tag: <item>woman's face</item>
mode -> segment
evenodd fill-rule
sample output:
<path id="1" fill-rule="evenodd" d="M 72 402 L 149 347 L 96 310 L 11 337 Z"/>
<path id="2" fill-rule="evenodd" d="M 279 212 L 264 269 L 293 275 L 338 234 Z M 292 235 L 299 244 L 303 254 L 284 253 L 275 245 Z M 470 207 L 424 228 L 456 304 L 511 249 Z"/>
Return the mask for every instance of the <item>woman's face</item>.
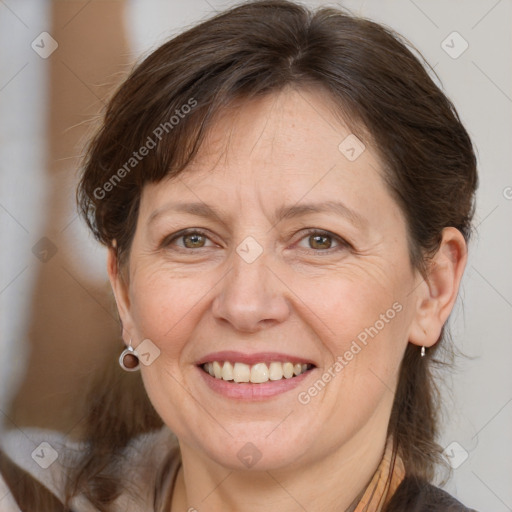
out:
<path id="1" fill-rule="evenodd" d="M 384 441 L 400 363 L 414 325 L 419 277 L 410 265 L 404 217 L 382 180 L 382 166 L 373 147 L 360 147 L 347 128 L 334 115 L 322 92 L 288 90 L 244 104 L 219 119 L 195 160 L 180 177 L 144 187 L 139 216 L 130 256 L 126 292 L 117 295 L 127 343 L 131 336 L 134 347 L 147 340 L 141 368 L 146 390 L 159 415 L 180 440 L 182 447 L 232 469 L 256 466 L 261 469 L 298 466 L 331 456 L 345 446 L 345 453 L 360 453 L 371 440 Z M 213 376 L 206 372 L 203 363 L 212 363 Z M 290 369 L 302 372 L 290 378 Z"/>

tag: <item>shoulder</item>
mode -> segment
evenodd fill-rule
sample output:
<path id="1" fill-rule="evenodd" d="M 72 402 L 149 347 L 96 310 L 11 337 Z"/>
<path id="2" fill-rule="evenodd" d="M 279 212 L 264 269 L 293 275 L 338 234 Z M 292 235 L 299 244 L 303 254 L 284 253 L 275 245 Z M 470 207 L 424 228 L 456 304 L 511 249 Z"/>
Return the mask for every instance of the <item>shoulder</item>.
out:
<path id="1" fill-rule="evenodd" d="M 70 440 L 63 434 L 54 431 L 39 429 L 25 429 L 2 432 L 0 439 L 0 452 L 4 457 L 11 472 L 20 469 L 32 478 L 36 485 L 43 487 L 61 501 L 63 498 L 69 467 L 74 467 L 74 462 L 79 460 L 86 446 L 85 444 Z M 119 497 L 116 509 L 123 510 L 144 510 L 149 500 L 153 499 L 152 493 L 154 482 L 155 469 L 166 460 L 171 460 L 169 472 L 177 471 L 180 461 L 178 439 L 165 427 L 153 432 L 137 436 L 127 445 L 122 454 L 123 463 L 122 467 L 123 479 L 131 484 L 127 488 L 136 490 L 138 497 L 135 504 L 131 495 L 124 493 Z M 3 476 L 0 471 L 0 512 L 18 512 L 19 509 L 11 493 L 8 475 Z M 95 510 L 83 496 L 78 496 L 71 503 L 73 510 L 80 512 L 87 512 Z"/>
<path id="2" fill-rule="evenodd" d="M 406 477 L 402 482 L 391 499 L 384 512 L 477 512 L 474 510 L 466 507 L 454 497 L 442 489 L 424 481 L 410 477 Z"/>
<path id="3" fill-rule="evenodd" d="M 21 475 L 20 470 L 54 495 L 59 496 L 59 490 L 63 488 L 65 473 L 63 462 L 64 454 L 73 451 L 79 451 L 78 445 L 67 440 L 65 436 L 57 432 L 43 429 L 27 428 L 22 430 L 16 429 L 2 432 L 0 438 L 0 448 L 2 455 L 3 482 L 11 488 L 10 475 L 15 472 Z"/>
<path id="4" fill-rule="evenodd" d="M 181 456 L 177 439 L 167 427 L 148 434 L 141 435 L 133 439 L 123 452 L 124 463 L 121 472 L 126 489 L 130 491 L 122 494 L 115 503 L 119 510 L 139 510 L 144 511 L 154 509 L 155 487 L 163 485 L 166 490 L 172 485 L 181 462 Z M 161 474 L 162 468 L 165 463 L 165 475 Z M 165 476 L 165 481 L 156 481 L 163 476 Z"/>
<path id="5" fill-rule="evenodd" d="M 10 489 L 0 473 L 0 512 L 20 512 L 20 510 L 10 491 Z"/>

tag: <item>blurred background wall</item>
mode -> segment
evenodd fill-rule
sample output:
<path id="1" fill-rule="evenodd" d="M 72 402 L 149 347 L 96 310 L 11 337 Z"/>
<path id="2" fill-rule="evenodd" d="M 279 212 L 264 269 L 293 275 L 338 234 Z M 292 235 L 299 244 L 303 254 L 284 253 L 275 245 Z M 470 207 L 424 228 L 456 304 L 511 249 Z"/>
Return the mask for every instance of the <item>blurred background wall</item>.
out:
<path id="1" fill-rule="evenodd" d="M 158 0 L 0 0 L 0 225 L 2 246 L 0 252 L 0 419 L 6 428 L 39 427 L 57 429 L 79 437 L 83 412 L 77 406 L 89 378 L 102 361 L 121 348 L 120 330 L 105 271 L 105 251 L 90 238 L 75 210 L 74 197 L 80 153 L 107 98 L 135 61 L 172 35 L 234 2 L 209 0 L 168 1 Z M 512 376 L 512 269 L 512 143 L 512 0 L 369 0 L 334 3 L 385 24 L 407 37 L 434 67 L 444 89 L 455 104 L 478 149 L 481 183 L 478 197 L 477 234 L 470 247 L 470 258 L 458 304 L 450 323 L 456 345 L 472 359 L 460 359 L 455 370 L 445 377 L 443 389 L 447 402 L 443 443 L 455 473 L 446 488 L 473 508 L 498 512 L 512 510 Z M 304 3 L 313 6 L 328 3 L 312 0 Z"/>

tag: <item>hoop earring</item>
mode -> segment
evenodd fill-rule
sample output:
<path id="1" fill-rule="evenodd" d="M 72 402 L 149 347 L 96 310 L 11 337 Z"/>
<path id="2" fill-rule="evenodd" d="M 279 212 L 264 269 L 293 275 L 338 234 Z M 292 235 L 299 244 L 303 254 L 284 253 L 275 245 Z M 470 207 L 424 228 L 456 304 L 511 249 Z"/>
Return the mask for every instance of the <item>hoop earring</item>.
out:
<path id="1" fill-rule="evenodd" d="M 140 362 L 137 353 L 131 344 L 131 338 L 129 344 L 125 349 L 124 349 L 119 358 L 119 364 L 123 370 L 130 372 L 138 371 L 140 368 Z"/>
<path id="2" fill-rule="evenodd" d="M 422 346 L 421 349 L 421 357 L 424 357 L 426 352 L 425 346 Z"/>

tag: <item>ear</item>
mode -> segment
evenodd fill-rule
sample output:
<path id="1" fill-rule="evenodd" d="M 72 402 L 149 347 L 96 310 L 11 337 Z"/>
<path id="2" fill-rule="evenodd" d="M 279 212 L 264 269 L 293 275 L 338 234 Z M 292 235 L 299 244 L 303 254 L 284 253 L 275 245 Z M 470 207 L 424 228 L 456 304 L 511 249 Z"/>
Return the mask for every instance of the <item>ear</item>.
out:
<path id="1" fill-rule="evenodd" d="M 124 276 L 120 268 L 117 256 L 116 245 L 114 240 L 113 246 L 108 248 L 107 261 L 107 270 L 109 278 L 114 295 L 123 330 L 122 335 L 126 345 L 135 337 L 134 323 L 131 316 L 130 309 L 128 278 Z"/>
<path id="2" fill-rule="evenodd" d="M 417 297 L 415 316 L 410 328 L 409 337 L 410 342 L 419 346 L 431 347 L 438 341 L 441 331 L 451 312 L 457 297 L 460 284 L 467 260 L 467 248 L 465 240 L 460 231 L 452 227 L 443 229 L 440 247 L 432 259 L 429 268 L 427 277 L 416 288 L 414 293 Z"/>

